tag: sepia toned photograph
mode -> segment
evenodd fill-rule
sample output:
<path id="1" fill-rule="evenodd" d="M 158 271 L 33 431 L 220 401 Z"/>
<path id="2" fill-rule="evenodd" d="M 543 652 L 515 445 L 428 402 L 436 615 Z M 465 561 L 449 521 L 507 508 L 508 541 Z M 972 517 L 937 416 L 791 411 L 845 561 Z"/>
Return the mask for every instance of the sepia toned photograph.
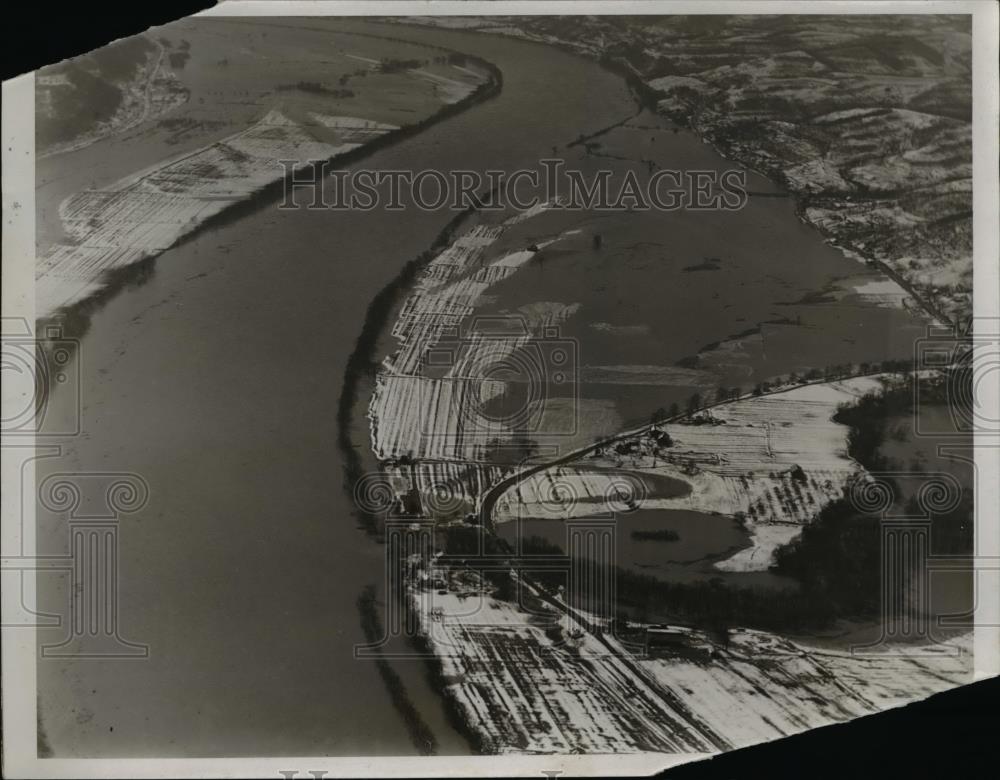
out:
<path id="1" fill-rule="evenodd" d="M 5 777 L 216 777 L 644 775 L 916 705 L 1000 674 L 1000 263 L 998 259 L 997 6 L 994 2 L 878 3 L 229 2 L 131 35 L 3 82 L 3 732 Z"/>

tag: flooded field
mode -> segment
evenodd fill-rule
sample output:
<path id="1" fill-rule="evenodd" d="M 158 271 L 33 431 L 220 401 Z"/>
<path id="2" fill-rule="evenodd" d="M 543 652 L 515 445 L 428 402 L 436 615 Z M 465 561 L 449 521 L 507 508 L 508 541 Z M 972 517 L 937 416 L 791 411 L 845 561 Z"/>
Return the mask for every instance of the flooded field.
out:
<path id="1" fill-rule="evenodd" d="M 497 250 L 557 239 L 516 274 L 493 285 L 463 325 L 488 316 L 528 317 L 533 307 L 562 305 L 570 314 L 559 323 L 558 337 L 575 343 L 579 366 L 579 429 L 573 445 L 642 421 L 677 402 L 682 410 L 693 393 L 714 399 L 717 387 L 751 389 L 761 381 L 847 363 L 873 362 L 910 357 L 914 339 L 926 331 L 927 319 L 919 309 L 911 311 L 878 295 L 878 281 L 902 295 L 900 288 L 820 241 L 815 231 L 797 220 L 792 199 L 777 196 L 773 185 L 752 172 L 745 172 L 750 201 L 741 211 L 698 210 L 613 212 L 548 211 L 520 225 Z M 567 150 L 567 166 L 587 170 L 635 171 L 641 183 L 659 169 L 723 171 L 736 168 L 690 134 L 679 132 L 668 120 L 648 111 L 604 135 L 597 151 Z"/>
<path id="2" fill-rule="evenodd" d="M 654 577 L 667 582 L 689 582 L 718 580 L 738 585 L 779 590 L 796 587 L 793 580 L 764 572 L 732 574 L 713 568 L 712 563 L 726 558 L 750 545 L 750 535 L 732 517 L 685 510 L 649 509 L 615 515 L 615 565 L 625 570 Z M 527 518 L 500 525 L 497 531 L 499 537 L 514 545 L 518 539 L 540 539 L 565 551 L 567 528 L 563 521 L 552 519 Z"/>

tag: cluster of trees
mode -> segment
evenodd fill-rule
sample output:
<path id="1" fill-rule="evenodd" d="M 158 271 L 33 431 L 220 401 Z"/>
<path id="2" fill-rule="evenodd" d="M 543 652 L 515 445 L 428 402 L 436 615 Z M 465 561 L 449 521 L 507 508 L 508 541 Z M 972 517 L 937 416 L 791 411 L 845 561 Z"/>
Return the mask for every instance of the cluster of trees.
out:
<path id="1" fill-rule="evenodd" d="M 833 419 L 837 422 L 851 427 L 848 436 L 848 452 L 858 461 L 871 471 L 885 471 L 888 464 L 881 448 L 886 438 L 890 418 L 898 415 L 911 414 L 913 410 L 914 388 L 912 377 L 887 386 L 880 392 L 866 394 L 855 403 L 841 405 Z"/>
<path id="2" fill-rule="evenodd" d="M 520 544 L 521 558 L 510 543 L 478 527 L 452 526 L 444 530 L 444 550 L 447 557 L 462 561 L 471 568 L 480 570 L 481 575 L 496 589 L 492 595 L 500 600 L 513 601 L 517 599 L 517 586 L 510 574 L 510 570 L 523 571 L 535 582 L 554 592 L 558 587 L 567 585 L 566 557 L 562 548 L 542 537 L 531 535 L 522 538 Z M 482 555 L 493 557 L 482 566 L 476 566 L 484 563 L 484 559 L 479 557 L 481 551 Z"/>
<path id="3" fill-rule="evenodd" d="M 841 617 L 872 617 L 880 608 L 882 560 L 882 516 L 860 510 L 846 495 L 827 505 L 813 522 L 803 528 L 801 537 L 777 550 L 772 571 L 798 584 L 776 594 L 773 589 L 731 586 L 720 578 L 697 582 L 665 582 L 653 576 L 616 568 L 618 604 L 639 620 L 671 619 L 714 630 L 743 625 L 772 631 L 822 627 Z M 902 371 L 899 379 L 839 410 L 834 419 L 852 428 L 848 438 L 849 454 L 871 471 L 880 471 L 886 462 L 881 447 L 891 430 L 891 418 L 914 412 L 917 382 L 921 382 L 920 403 L 951 403 L 971 377 L 957 369 L 931 377 L 917 377 Z M 528 558 L 517 560 L 510 544 L 476 527 L 448 528 L 446 550 L 449 555 L 472 555 L 480 550 L 479 534 L 483 534 L 482 550 L 506 562 L 501 570 L 482 572 L 497 589 L 497 598 L 516 599 L 516 585 L 509 574 L 508 565 L 531 572 L 531 578 L 551 590 L 566 584 L 566 572 L 554 567 L 547 572 L 542 567 L 547 556 L 563 558 L 561 548 L 537 536 L 522 540 L 522 551 Z M 931 515 L 932 553 L 948 555 L 969 554 L 973 548 L 973 492 L 965 487 L 954 508 Z M 900 498 L 899 512 L 922 517 L 927 511 L 915 496 Z M 679 538 L 674 531 L 633 531 L 634 538 L 673 541 Z M 791 472 L 790 488 L 797 492 L 808 476 L 798 465 Z M 679 414 L 676 403 L 670 410 L 658 409 L 653 415 L 653 422 Z M 700 396 L 693 396 L 688 407 L 700 407 Z"/>
<path id="4" fill-rule="evenodd" d="M 780 375 L 768 381 L 762 381 L 755 384 L 751 392 L 756 397 L 782 387 L 821 381 L 831 381 L 861 374 L 885 373 L 897 373 L 904 377 L 909 376 L 914 369 L 914 361 L 902 359 L 879 362 L 862 362 L 858 364 L 837 364 L 829 366 L 824 369 L 814 368 L 802 373 L 793 372 L 785 377 Z M 704 396 L 698 393 L 693 394 L 688 400 L 685 411 L 690 414 L 714 403 L 721 403 L 739 399 L 744 393 L 743 388 L 719 386 L 712 397 Z M 697 355 L 676 361 L 678 366 L 697 369 L 699 362 Z M 653 416 L 653 421 L 668 416 L 661 407 Z M 671 409 L 669 416 L 676 416 L 680 411 L 675 403 Z"/>
<path id="5" fill-rule="evenodd" d="M 813 598 L 811 594 L 792 588 L 778 592 L 757 587 L 735 587 L 728 585 L 720 578 L 694 582 L 665 582 L 648 575 L 619 569 L 617 583 L 618 601 L 635 620 L 655 622 L 667 618 L 672 622 L 685 623 L 711 630 L 720 630 L 740 626 L 751 626 L 766 630 L 798 629 L 808 627 L 818 627 L 828 624 L 833 615 L 828 605 Z"/>
<path id="6" fill-rule="evenodd" d="M 457 52 L 454 52 L 434 57 L 433 62 L 437 64 L 447 64 L 461 67 L 466 66 L 468 59 L 464 54 Z"/>
<path id="7" fill-rule="evenodd" d="M 773 571 L 797 579 L 807 597 L 826 602 L 834 615 L 872 614 L 878 607 L 882 564 L 881 515 L 864 513 L 845 497 L 827 505 L 813 522 L 805 527 L 800 537 L 776 551 Z M 851 428 L 848 438 L 848 453 L 871 472 L 885 471 L 891 463 L 882 450 L 893 417 L 914 412 L 917 382 L 921 383 L 920 403 L 946 403 L 953 395 L 954 383 L 963 379 L 945 372 L 937 376 L 919 378 L 908 374 L 876 393 L 867 394 L 855 403 L 841 407 L 833 419 Z M 973 548 L 974 497 L 971 490 L 964 487 L 953 509 L 930 514 L 932 552 L 939 554 L 967 555 Z M 897 488 L 898 513 L 921 518 L 929 513 L 915 494 L 904 498 Z"/>
<path id="8" fill-rule="evenodd" d="M 871 471 L 889 470 L 890 462 L 880 450 L 887 437 L 901 438 L 900 431 L 891 424 L 894 418 L 907 417 L 915 420 L 922 407 L 946 406 L 956 417 L 970 419 L 973 395 L 971 371 L 964 368 L 954 368 L 926 376 L 903 373 L 896 381 L 889 383 L 880 391 L 867 394 L 854 403 L 841 406 L 834 417 L 835 421 L 851 427 L 848 442 L 850 454 Z"/>
<path id="9" fill-rule="evenodd" d="M 381 60 L 378 66 L 378 70 L 382 73 L 395 73 L 420 67 L 425 63 L 417 59 L 405 59 L 387 58 Z"/>
<path id="10" fill-rule="evenodd" d="M 355 93 L 349 89 L 331 89 L 318 82 L 306 81 L 299 81 L 294 84 L 277 85 L 276 91 L 284 91 L 297 90 L 309 93 L 327 95 L 339 99 L 349 98 L 354 97 Z M 345 77 L 341 77 L 341 82 L 343 85 Z"/>
<path id="11" fill-rule="evenodd" d="M 368 70 L 365 68 L 361 68 L 350 73 L 341 75 L 338 80 L 338 83 L 342 86 L 346 86 L 351 78 L 365 78 L 368 74 Z"/>
<path id="12" fill-rule="evenodd" d="M 773 381 L 763 381 L 756 384 L 752 391 L 753 396 L 758 396 L 780 387 L 822 381 L 831 381 L 861 374 L 870 374 L 883 372 L 890 373 L 898 373 L 904 376 L 908 375 L 914 368 L 912 360 L 887 360 L 880 363 L 874 362 L 862 362 L 858 364 L 835 364 L 822 369 L 814 368 L 801 374 L 794 372 L 790 373 L 786 378 L 781 376 L 775 377 Z"/>
<path id="13" fill-rule="evenodd" d="M 505 442 L 498 438 L 494 438 L 487 442 L 484 455 L 487 461 L 499 464 L 518 464 L 533 457 L 538 453 L 539 447 L 538 442 L 530 438 L 520 431 L 516 431 L 510 440 Z"/>
<path id="14" fill-rule="evenodd" d="M 655 424 L 666 419 L 672 419 L 678 417 L 680 414 L 680 406 L 675 402 L 670 405 L 669 409 L 661 407 L 654 411 L 650 418 L 650 423 Z"/>
<path id="15" fill-rule="evenodd" d="M 915 366 L 911 360 L 888 360 L 880 363 L 864 362 L 857 364 L 835 364 L 822 369 L 814 368 L 800 374 L 792 371 L 787 377 L 778 376 L 769 381 L 762 381 L 755 384 L 751 391 L 753 396 L 760 396 L 779 388 L 812 382 L 831 381 L 861 374 L 886 373 L 898 373 L 904 380 L 911 376 Z M 728 387 L 720 385 L 711 397 L 695 393 L 688 399 L 685 409 L 687 414 L 692 414 L 714 403 L 722 403 L 739 399 L 745 393 L 742 387 Z M 662 407 L 656 410 L 651 417 L 652 422 L 680 415 L 680 408 L 675 402 L 668 411 Z M 697 356 L 677 361 L 677 365 L 688 367 L 697 367 L 698 361 Z M 952 373 L 960 371 L 956 368 Z"/>
<path id="16" fill-rule="evenodd" d="M 812 523 L 804 527 L 800 537 L 776 550 L 773 568 L 777 573 L 791 577 L 799 582 L 803 592 L 813 599 L 825 602 L 833 614 L 842 616 L 875 614 L 879 604 L 881 565 L 881 534 L 879 516 L 860 514 L 847 499 L 840 499 L 827 505 Z"/>
<path id="17" fill-rule="evenodd" d="M 879 515 L 862 513 L 849 500 L 841 499 L 826 506 L 815 521 L 804 528 L 800 537 L 776 551 L 773 571 L 792 577 L 799 582 L 804 593 L 813 600 L 825 602 L 834 616 L 873 615 L 879 607 L 881 573 L 883 569 L 882 552 L 882 519 Z M 931 546 L 934 554 L 959 555 L 971 553 L 973 545 L 973 516 L 974 498 L 971 490 L 963 489 L 958 505 L 950 511 L 931 515 Z M 909 497 L 904 508 L 907 514 L 918 517 L 925 515 L 925 508 L 920 506 L 916 497 Z"/>

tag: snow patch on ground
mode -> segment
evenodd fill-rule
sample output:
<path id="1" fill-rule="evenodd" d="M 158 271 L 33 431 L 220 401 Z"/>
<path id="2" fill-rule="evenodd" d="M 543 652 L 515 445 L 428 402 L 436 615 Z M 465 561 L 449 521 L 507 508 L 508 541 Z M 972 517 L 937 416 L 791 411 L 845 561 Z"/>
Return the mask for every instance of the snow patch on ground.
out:
<path id="1" fill-rule="evenodd" d="M 671 643 L 643 651 L 645 632 L 654 627 L 631 626 L 627 646 L 591 615 L 537 599 L 530 613 L 511 602 L 498 600 L 474 573 L 455 569 L 437 572 L 438 584 L 411 586 L 410 599 L 427 642 L 442 666 L 446 694 L 456 702 L 467 723 L 481 735 L 489 750 L 500 753 L 551 753 L 712 752 L 746 746 L 869 714 L 971 681 L 971 633 L 931 646 L 884 646 L 862 655 L 809 647 L 772 633 L 734 628 L 722 639 L 691 628 L 670 627 Z M 525 582 L 526 594 L 539 594 Z"/>
<path id="2" fill-rule="evenodd" d="M 107 273 L 158 254 L 232 204 L 243 201 L 284 176 L 283 159 L 322 160 L 356 149 L 362 141 L 392 128 L 388 125 L 359 126 L 366 120 L 346 117 L 325 117 L 327 121 L 343 123 L 351 139 L 335 145 L 317 140 L 304 128 L 278 110 L 271 110 L 256 124 L 222 140 L 140 172 L 98 190 L 87 190 L 73 195 L 59 206 L 63 227 L 72 242 L 53 245 L 38 259 L 36 270 L 37 315 L 42 318 L 83 299 L 103 287 Z"/>

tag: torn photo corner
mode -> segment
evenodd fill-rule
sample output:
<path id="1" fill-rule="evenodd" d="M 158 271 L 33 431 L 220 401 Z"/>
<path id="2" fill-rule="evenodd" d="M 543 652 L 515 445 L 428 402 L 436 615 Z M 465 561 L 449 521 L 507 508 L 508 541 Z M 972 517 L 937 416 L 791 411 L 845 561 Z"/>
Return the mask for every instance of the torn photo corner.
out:
<path id="1" fill-rule="evenodd" d="M 893 710 L 1000 673 L 1000 306 L 998 302 L 998 11 L 995 2 L 653 2 L 243 2 L 232 0 L 3 83 L 2 513 L 3 771 L 9 777 L 635 776 Z"/>

